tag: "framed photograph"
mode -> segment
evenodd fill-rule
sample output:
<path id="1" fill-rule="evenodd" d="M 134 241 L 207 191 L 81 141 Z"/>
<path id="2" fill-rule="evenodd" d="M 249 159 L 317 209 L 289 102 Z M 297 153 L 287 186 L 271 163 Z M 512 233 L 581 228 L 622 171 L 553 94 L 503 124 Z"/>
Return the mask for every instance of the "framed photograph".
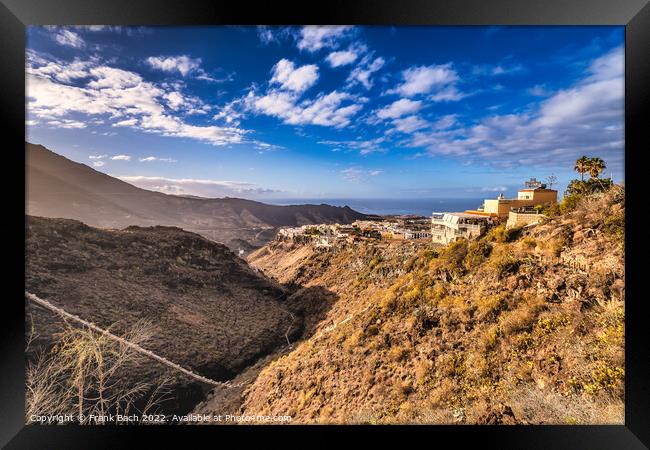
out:
<path id="1" fill-rule="evenodd" d="M 640 185 L 650 91 L 650 6 L 644 1 L 457 2 L 379 1 L 332 2 L 309 10 L 286 3 L 108 2 L 2 0 L 2 103 L 7 174 L 6 255 L 16 275 L 8 277 L 3 331 L 2 444 L 10 448 L 116 448 L 138 433 L 166 441 L 170 433 L 250 433 L 357 431 L 382 436 L 399 430 L 497 448 L 646 449 L 650 442 L 647 334 L 643 315 L 641 228 Z"/>

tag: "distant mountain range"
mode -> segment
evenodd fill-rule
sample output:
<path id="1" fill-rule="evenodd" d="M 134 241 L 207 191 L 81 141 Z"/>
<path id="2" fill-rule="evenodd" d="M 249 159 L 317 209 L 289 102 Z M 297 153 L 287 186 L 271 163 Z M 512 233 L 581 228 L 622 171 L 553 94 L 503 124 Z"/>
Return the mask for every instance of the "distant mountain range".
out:
<path id="1" fill-rule="evenodd" d="M 170 195 L 142 189 L 61 156 L 40 145 L 26 143 L 26 214 L 54 218 L 71 218 L 99 228 L 123 228 L 131 225 L 146 226 L 162 225 L 179 227 L 232 247 L 247 250 L 260 246 L 272 239 L 278 227 L 323 223 L 348 223 L 368 217 L 348 207 L 338 207 L 324 204 L 277 206 L 239 198 L 220 198 L 212 199 L 187 196 Z"/>

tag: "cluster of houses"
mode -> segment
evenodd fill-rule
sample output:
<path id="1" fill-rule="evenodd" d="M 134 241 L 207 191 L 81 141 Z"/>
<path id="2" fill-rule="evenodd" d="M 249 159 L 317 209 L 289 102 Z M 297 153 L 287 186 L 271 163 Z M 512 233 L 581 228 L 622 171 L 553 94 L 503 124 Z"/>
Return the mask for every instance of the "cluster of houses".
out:
<path id="1" fill-rule="evenodd" d="M 433 243 L 448 244 L 460 238 L 472 239 L 482 235 L 490 226 L 501 223 L 506 222 L 506 228 L 510 228 L 528 225 L 539 222 L 543 216 L 539 211 L 537 207 L 557 202 L 557 191 L 546 187 L 546 185 L 533 178 L 524 183 L 525 188 L 518 191 L 517 198 L 507 199 L 502 193 L 495 199 L 486 199 L 482 207 L 475 210 L 467 210 L 463 212 L 449 213 L 433 213 L 431 219 L 431 231 Z"/>
<path id="2" fill-rule="evenodd" d="M 301 243 L 309 243 L 318 247 L 330 247 L 341 244 L 372 240 L 423 240 L 445 245 L 460 238 L 473 239 L 479 237 L 491 226 L 505 222 L 507 228 L 523 226 L 538 222 L 543 216 L 539 211 L 539 207 L 557 202 L 557 190 L 547 189 L 547 185 L 532 178 L 524 183 L 525 188 L 518 191 L 517 198 L 507 199 L 502 193 L 495 199 L 485 199 L 482 207 L 475 210 L 467 210 L 463 212 L 434 212 L 430 219 L 422 216 L 386 216 L 379 220 L 359 220 L 350 225 L 332 224 L 306 225 L 300 227 L 284 228 L 279 231 L 276 239 Z"/>
<path id="3" fill-rule="evenodd" d="M 310 243 L 318 247 L 330 247 L 338 244 L 374 240 L 431 240 L 430 219 L 420 216 L 395 216 L 393 217 L 386 217 L 381 220 L 362 220 L 356 221 L 350 225 L 332 224 L 304 225 L 299 227 L 285 228 L 279 230 L 277 239 L 283 241 L 291 241 L 297 243 Z"/>

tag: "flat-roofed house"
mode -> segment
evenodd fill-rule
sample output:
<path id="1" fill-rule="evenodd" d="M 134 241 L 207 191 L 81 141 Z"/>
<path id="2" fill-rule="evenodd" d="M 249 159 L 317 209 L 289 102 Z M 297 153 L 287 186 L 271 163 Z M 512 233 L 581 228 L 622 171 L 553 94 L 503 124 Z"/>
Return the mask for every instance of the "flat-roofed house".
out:
<path id="1" fill-rule="evenodd" d="M 532 206 L 549 204 L 557 202 L 557 191 L 552 189 L 547 189 L 545 184 L 539 182 L 534 178 L 531 179 L 525 183 L 526 188 L 518 191 L 517 198 L 513 199 L 507 199 L 501 194 L 495 199 L 485 199 L 483 208 L 481 212 L 488 215 L 493 215 L 502 219 L 508 217 L 511 209 Z"/>
<path id="2" fill-rule="evenodd" d="M 492 218 L 486 215 L 463 212 L 458 213 L 433 213 L 431 220 L 431 237 L 433 242 L 446 245 L 460 238 L 472 239 L 481 236 L 486 229 L 492 222 Z"/>
<path id="3" fill-rule="evenodd" d="M 404 235 L 405 239 L 411 240 L 426 239 L 430 239 L 432 236 L 430 232 L 426 230 L 405 230 Z"/>

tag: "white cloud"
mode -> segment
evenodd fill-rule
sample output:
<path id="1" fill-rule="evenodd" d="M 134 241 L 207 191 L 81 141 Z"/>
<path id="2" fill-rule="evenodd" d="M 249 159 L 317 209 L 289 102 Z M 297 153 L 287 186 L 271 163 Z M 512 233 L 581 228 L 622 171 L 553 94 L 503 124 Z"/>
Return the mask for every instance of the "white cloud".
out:
<path id="1" fill-rule="evenodd" d="M 271 83 L 279 84 L 282 88 L 296 92 L 303 92 L 307 89 L 315 84 L 319 77 L 317 66 L 312 64 L 303 66 L 296 68 L 293 62 L 286 59 L 282 59 L 272 68 L 272 74 Z"/>
<path id="2" fill-rule="evenodd" d="M 169 73 L 173 73 L 178 72 L 184 77 L 191 73 L 196 79 L 213 82 L 224 82 L 233 80 L 233 74 L 228 74 L 225 78 L 217 79 L 207 73 L 201 66 L 202 61 L 201 58 L 192 58 L 186 55 L 181 55 L 177 56 L 167 56 L 149 57 L 145 60 L 152 68 Z"/>
<path id="3" fill-rule="evenodd" d="M 179 55 L 181 56 L 155 57 L 149 57 L 146 61 L 152 68 L 164 71 L 165 72 L 179 72 L 184 77 L 192 71 L 200 68 L 201 61 L 200 57 L 195 59 L 185 55 Z"/>
<path id="4" fill-rule="evenodd" d="M 480 160 L 502 167 L 512 167 L 522 164 L 548 166 L 570 166 L 575 159 L 583 154 L 594 154 L 600 156 L 613 168 L 622 168 L 624 152 L 624 71 L 623 48 L 619 47 L 593 61 L 584 78 L 568 88 L 556 92 L 540 103 L 538 108 L 519 114 L 491 115 L 473 124 L 453 126 L 448 129 L 425 132 L 417 131 L 409 138 L 408 146 L 427 148 L 431 155 L 462 156 L 465 161 Z"/>
<path id="5" fill-rule="evenodd" d="M 91 164 L 95 167 L 101 167 L 105 165 L 106 164 L 102 161 L 95 161 Z"/>
<path id="6" fill-rule="evenodd" d="M 545 86 L 541 84 L 538 84 L 532 87 L 533 88 L 528 89 L 528 93 L 534 96 L 544 97 L 548 95 L 549 95 L 549 91 L 545 88 Z"/>
<path id="7" fill-rule="evenodd" d="M 129 161 L 131 160 L 131 156 L 129 155 L 119 154 L 121 155 L 116 155 L 111 157 L 110 159 L 113 160 L 118 160 Z"/>
<path id="8" fill-rule="evenodd" d="M 49 126 L 58 128 L 69 129 L 78 129 L 85 128 L 86 124 L 80 121 L 69 119 L 61 119 L 59 120 L 50 120 L 46 122 Z"/>
<path id="9" fill-rule="evenodd" d="M 497 186 L 495 187 L 485 187 L 481 188 L 481 191 L 484 192 L 504 192 L 508 189 L 507 188 L 506 186 Z"/>
<path id="10" fill-rule="evenodd" d="M 109 156 L 105 154 L 102 155 L 89 155 L 89 159 L 93 160 L 97 160 L 106 158 Z"/>
<path id="11" fill-rule="evenodd" d="M 374 177 L 379 175 L 384 171 L 380 170 L 368 170 L 357 167 L 349 167 L 349 168 L 341 170 L 340 173 L 345 180 L 351 182 L 355 183 L 359 183 L 365 181 L 370 177 Z"/>
<path id="12" fill-rule="evenodd" d="M 393 124 L 396 130 L 405 133 L 411 133 L 417 130 L 431 126 L 430 123 L 423 119 L 415 115 L 411 115 L 403 118 L 399 118 L 392 121 Z"/>
<path id="13" fill-rule="evenodd" d="M 41 61 L 39 67 L 31 69 L 31 73 L 41 76 L 50 78 L 59 81 L 67 83 L 80 78 L 84 78 L 88 76 L 88 68 L 93 64 L 88 61 L 81 61 L 77 59 L 71 63 L 64 65 L 59 63 L 48 61 Z M 27 51 L 27 59 L 28 63 L 38 61 L 39 58 L 33 52 Z"/>
<path id="14" fill-rule="evenodd" d="M 345 180 L 355 182 L 360 182 L 363 178 L 364 173 L 359 169 L 357 168 L 351 167 L 353 168 L 348 168 L 340 171 L 342 175 Z"/>
<path id="15" fill-rule="evenodd" d="M 380 70 L 384 65 L 385 61 L 382 57 L 378 57 L 373 60 L 370 56 L 367 55 L 356 68 L 352 70 L 347 80 L 348 86 L 353 86 L 357 84 L 363 85 L 366 89 L 370 89 L 374 85 L 371 77 L 374 73 Z"/>
<path id="16" fill-rule="evenodd" d="M 273 33 L 269 27 L 267 26 L 258 26 L 257 29 L 258 36 L 261 42 L 265 44 L 268 44 L 275 41 L 276 39 Z"/>
<path id="17" fill-rule="evenodd" d="M 99 25 L 82 25 L 78 26 L 70 27 L 80 31 L 94 32 L 93 33 L 109 31 L 112 32 L 119 32 L 123 31 L 123 27 L 119 26 Z"/>
<path id="18" fill-rule="evenodd" d="M 143 84 L 143 80 L 141 76 L 133 72 L 106 66 L 101 66 L 99 67 L 94 67 L 89 70 L 89 75 L 93 76 L 94 80 L 90 81 L 87 86 L 94 89 L 102 89 L 106 88 L 113 89 L 126 89 L 136 87 Z"/>
<path id="19" fill-rule="evenodd" d="M 56 42 L 62 45 L 77 48 L 81 48 L 85 47 L 85 42 L 78 33 L 65 29 L 59 29 L 53 36 Z"/>
<path id="20" fill-rule="evenodd" d="M 367 100 L 345 92 L 333 91 L 327 94 L 320 94 L 314 99 L 309 99 L 299 102 L 295 94 L 282 91 L 270 91 L 265 95 L 259 97 L 250 92 L 247 102 L 250 108 L 255 112 L 277 117 L 282 119 L 286 124 L 297 125 L 303 125 L 307 124 L 338 127 L 343 127 L 349 124 L 352 116 L 356 114 L 362 107 L 361 103 Z"/>
<path id="21" fill-rule="evenodd" d="M 309 52 L 314 52 L 324 48 L 334 48 L 338 46 L 340 40 L 352 34 L 354 28 L 351 26 L 305 26 L 300 30 L 299 34 L 297 47 L 301 50 L 305 50 Z"/>
<path id="22" fill-rule="evenodd" d="M 178 92 L 174 91 L 168 93 L 164 96 L 167 101 L 170 108 L 174 110 L 179 110 L 180 106 L 184 104 L 184 99 L 182 95 Z"/>
<path id="23" fill-rule="evenodd" d="M 450 114 L 440 117 L 433 125 L 434 130 L 441 130 L 448 129 L 457 124 L 457 114 Z"/>
<path id="24" fill-rule="evenodd" d="M 260 40 L 264 45 L 268 45 L 272 43 L 278 43 L 283 38 L 291 37 L 293 33 L 290 27 L 272 26 L 259 25 L 261 26 L 257 26 L 257 35 Z"/>
<path id="25" fill-rule="evenodd" d="M 474 66 L 472 70 L 473 74 L 478 75 L 489 75 L 491 76 L 508 75 L 524 72 L 525 70 L 524 65 L 518 64 L 501 63 L 494 65 L 489 65 L 487 64 Z"/>
<path id="26" fill-rule="evenodd" d="M 26 83 L 27 110 L 34 119 L 58 120 L 61 127 L 82 127 L 82 122 L 70 119 L 68 115 L 79 114 L 107 117 L 111 123 L 117 126 L 127 126 L 142 131 L 164 135 L 194 139 L 218 146 L 243 142 L 243 137 L 248 131 L 232 126 L 227 127 L 191 125 L 166 111 L 166 107 L 174 112 L 173 107 L 184 113 L 204 113 L 210 108 L 198 99 L 177 94 L 173 85 L 165 84 L 158 85 L 146 81 L 136 73 L 104 65 L 95 60 L 66 64 L 58 61 L 52 62 L 39 55 L 28 55 Z M 69 77 L 72 72 L 77 79 L 88 79 L 84 83 L 76 86 L 65 84 L 51 62 Z M 181 96 L 183 104 L 178 104 Z"/>
<path id="27" fill-rule="evenodd" d="M 415 101 L 408 99 L 399 99 L 391 104 L 377 111 L 377 116 L 382 119 L 386 119 L 390 118 L 395 119 L 407 114 L 411 114 L 416 112 L 420 110 L 422 106 L 421 101 Z"/>
<path id="28" fill-rule="evenodd" d="M 358 46 L 356 47 L 351 47 L 346 50 L 338 51 L 331 52 L 326 58 L 326 59 L 332 68 L 348 65 L 352 63 L 357 60 L 360 55 L 366 48 Z"/>
<path id="29" fill-rule="evenodd" d="M 449 86 L 437 92 L 430 96 L 429 95 L 429 100 L 436 102 L 453 101 L 457 101 L 467 96 L 467 94 L 461 92 L 454 86 Z"/>
<path id="30" fill-rule="evenodd" d="M 385 136 L 373 139 L 365 140 L 357 139 L 359 140 L 339 141 L 333 141 L 329 140 L 323 141 L 319 141 L 318 143 L 330 146 L 336 149 L 346 148 L 352 150 L 357 151 L 362 155 L 366 155 L 375 152 L 384 152 L 387 150 L 381 146 L 386 142 Z"/>
<path id="31" fill-rule="evenodd" d="M 140 163 L 141 162 L 152 162 L 156 161 L 172 163 L 178 161 L 171 158 L 161 158 L 153 156 L 147 156 L 149 157 L 139 158 Z"/>
<path id="32" fill-rule="evenodd" d="M 388 91 L 388 93 L 399 94 L 406 97 L 412 97 L 421 94 L 429 94 L 436 88 L 447 87 L 458 80 L 458 76 L 456 72 L 452 67 L 450 63 L 442 65 L 418 66 L 409 68 L 401 72 L 403 81 L 400 85 L 393 89 Z"/>
<path id="33" fill-rule="evenodd" d="M 138 119 L 134 118 L 130 118 L 132 119 L 128 119 L 117 122 L 112 124 L 112 126 L 116 127 L 120 127 L 122 126 L 127 127 L 131 127 L 135 126 L 138 122 Z"/>
<path id="34" fill-rule="evenodd" d="M 228 181 L 204 179 L 180 179 L 149 176 L 117 176 L 115 177 L 141 188 L 176 195 L 192 195 L 211 198 L 228 196 L 247 197 L 256 197 L 271 193 L 278 192 L 274 190 L 263 188 L 253 183 L 236 181 Z"/>

